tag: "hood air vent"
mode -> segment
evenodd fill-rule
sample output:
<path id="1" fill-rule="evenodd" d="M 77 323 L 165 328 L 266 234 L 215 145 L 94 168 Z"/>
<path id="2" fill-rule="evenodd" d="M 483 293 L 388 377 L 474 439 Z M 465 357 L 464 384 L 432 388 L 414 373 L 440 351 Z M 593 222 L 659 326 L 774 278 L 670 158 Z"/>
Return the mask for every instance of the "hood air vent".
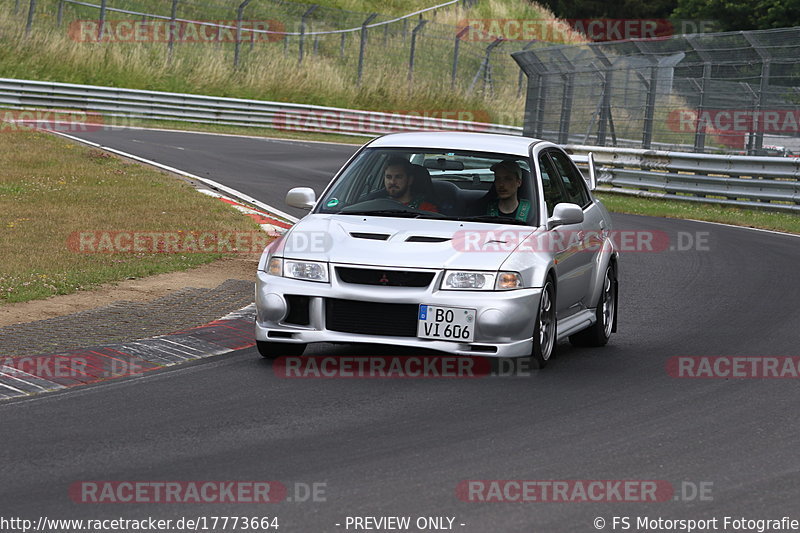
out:
<path id="1" fill-rule="evenodd" d="M 408 238 L 407 237 L 406 242 L 417 242 L 432 243 L 436 243 L 445 242 L 451 240 L 451 238 L 447 237 L 420 236 L 412 236 Z"/>
<path id="2" fill-rule="evenodd" d="M 367 239 L 372 240 L 386 240 L 389 238 L 389 234 L 368 233 L 358 232 L 351 232 L 350 235 L 355 238 Z"/>

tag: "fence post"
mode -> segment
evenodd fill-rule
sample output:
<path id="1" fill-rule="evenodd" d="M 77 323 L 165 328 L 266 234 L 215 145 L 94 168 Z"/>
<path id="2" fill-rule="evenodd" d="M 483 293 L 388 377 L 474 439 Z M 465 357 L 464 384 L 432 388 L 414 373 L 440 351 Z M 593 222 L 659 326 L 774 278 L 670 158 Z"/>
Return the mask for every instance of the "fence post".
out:
<path id="1" fill-rule="evenodd" d="M 237 8 L 236 38 L 234 54 L 234 68 L 238 68 L 239 62 L 241 39 L 242 27 L 241 29 L 244 10 L 247 6 L 252 0 L 244 0 Z"/>
<path id="2" fill-rule="evenodd" d="M 487 83 L 491 77 L 490 72 L 491 53 L 493 49 L 501 44 L 504 40 L 503 38 L 498 38 L 487 46 L 485 56 L 483 61 L 471 83 L 468 92 L 472 92 L 478 79 L 483 75 L 483 89 L 485 94 Z"/>
<path id="3" fill-rule="evenodd" d="M 702 81 L 700 85 L 700 96 L 697 114 L 695 137 L 693 151 L 700 153 L 704 152 L 706 132 L 706 124 L 701 118 L 705 110 L 712 66 L 710 62 L 706 61 L 703 66 L 703 74 Z"/>
<path id="4" fill-rule="evenodd" d="M 521 68 L 518 75 L 518 80 L 517 97 L 520 97 L 523 84 L 523 78 L 524 72 Z M 534 44 L 539 41 L 537 39 L 533 39 L 526 44 L 521 51 L 526 51 Z"/>
<path id="5" fill-rule="evenodd" d="M 753 125 L 755 136 L 755 144 L 750 155 L 754 155 L 760 151 L 763 147 L 764 126 L 763 125 L 763 112 L 765 101 L 768 96 L 771 57 L 769 52 L 764 50 L 765 47 L 761 44 L 753 33 L 749 31 L 741 32 L 741 33 L 761 59 L 762 65 L 760 79 L 760 85 Z"/>
<path id="6" fill-rule="evenodd" d="M 415 56 L 416 41 L 418 32 L 423 28 L 427 21 L 420 18 L 419 22 L 416 27 L 412 30 L 412 34 L 410 50 L 409 67 L 408 76 L 408 80 L 412 82 L 413 75 Z"/>
<path id="7" fill-rule="evenodd" d="M 362 79 L 363 71 L 363 64 L 366 46 L 367 34 L 367 25 L 379 15 L 377 13 L 373 13 L 361 24 L 361 32 L 359 56 L 358 64 L 357 81 L 357 85 L 360 85 Z"/>
<path id="8" fill-rule="evenodd" d="M 301 17 L 300 31 L 299 40 L 299 54 L 298 63 L 302 63 L 304 55 L 304 40 L 306 25 L 306 21 L 307 17 L 311 15 L 319 6 L 315 4 L 308 8 Z"/>
<path id="9" fill-rule="evenodd" d="M 513 55 L 515 61 L 528 77 L 523 126 L 523 135 L 525 136 L 541 138 L 543 126 L 543 116 L 546 97 L 545 76 L 547 72 L 547 68 L 533 50 L 529 50 L 525 54 Z"/>
<path id="10" fill-rule="evenodd" d="M 179 0 L 172 0 L 171 15 L 170 22 L 170 26 L 169 30 L 170 32 L 168 44 L 168 58 L 170 62 L 172 59 L 176 29 L 177 8 Z"/>
<path id="11" fill-rule="evenodd" d="M 650 70 L 650 79 L 648 85 L 648 91 L 645 109 L 645 114 L 643 128 L 642 147 L 647 150 L 651 148 L 654 120 L 654 114 L 656 99 L 658 72 L 658 64 L 653 64 Z"/>
<path id="12" fill-rule="evenodd" d="M 345 33 L 341 33 L 340 46 L 340 59 L 344 59 L 345 55 L 345 45 L 346 35 Z"/>
<path id="13" fill-rule="evenodd" d="M 57 14 L 57 26 L 61 28 L 63 21 L 63 16 L 64 0 L 59 0 Z"/>
<path id="14" fill-rule="evenodd" d="M 107 0 L 102 0 L 101 3 L 98 31 L 98 42 L 102 42 L 102 37 L 104 32 L 105 26 L 106 8 Z"/>
<path id="15" fill-rule="evenodd" d="M 591 50 L 602 64 L 603 68 L 602 77 L 602 86 L 601 101 L 598 115 L 597 145 L 605 147 L 606 143 L 607 126 L 612 125 L 611 112 L 611 97 L 613 88 L 612 81 L 613 64 L 598 46 L 589 45 Z M 615 135 L 611 134 L 614 138 L 614 144 L 616 145 Z"/>
<path id="16" fill-rule="evenodd" d="M 36 4 L 36 0 L 30 0 L 30 2 L 25 31 L 26 38 L 29 35 L 32 28 Z"/>
<path id="17" fill-rule="evenodd" d="M 453 60 L 451 76 L 451 88 L 455 88 L 457 74 L 457 70 L 459 55 L 459 50 L 460 46 L 461 38 L 466 32 L 470 30 L 470 26 L 467 26 L 458 32 L 455 38 Z"/>

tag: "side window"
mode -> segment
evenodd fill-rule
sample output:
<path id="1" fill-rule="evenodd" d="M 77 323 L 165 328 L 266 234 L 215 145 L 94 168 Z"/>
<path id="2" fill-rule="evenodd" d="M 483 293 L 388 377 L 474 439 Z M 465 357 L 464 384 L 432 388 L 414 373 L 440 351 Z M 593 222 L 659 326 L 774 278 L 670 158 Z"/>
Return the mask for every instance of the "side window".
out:
<path id="1" fill-rule="evenodd" d="M 552 216 L 554 208 L 558 203 L 569 202 L 562 188 L 559 183 L 560 180 L 557 173 L 554 169 L 546 153 L 542 153 L 539 157 L 539 164 L 541 172 L 543 192 L 548 211 L 548 217 Z"/>
<path id="2" fill-rule="evenodd" d="M 566 201 L 580 206 L 585 208 L 590 202 L 590 198 L 583 178 L 569 159 L 567 155 L 560 151 L 552 150 L 547 153 L 549 153 L 558 174 L 568 197 Z"/>

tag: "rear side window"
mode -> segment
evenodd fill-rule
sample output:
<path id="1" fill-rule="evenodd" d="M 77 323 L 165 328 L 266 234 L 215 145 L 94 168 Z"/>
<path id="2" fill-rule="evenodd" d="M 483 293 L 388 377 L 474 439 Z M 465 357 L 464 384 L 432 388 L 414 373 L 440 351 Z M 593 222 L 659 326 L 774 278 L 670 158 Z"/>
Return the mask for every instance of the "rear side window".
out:
<path id="1" fill-rule="evenodd" d="M 584 207 L 590 204 L 590 198 L 583 178 L 569 159 L 567 155 L 562 152 L 553 150 L 548 152 L 556 170 L 559 175 L 568 199 L 564 201 Z"/>

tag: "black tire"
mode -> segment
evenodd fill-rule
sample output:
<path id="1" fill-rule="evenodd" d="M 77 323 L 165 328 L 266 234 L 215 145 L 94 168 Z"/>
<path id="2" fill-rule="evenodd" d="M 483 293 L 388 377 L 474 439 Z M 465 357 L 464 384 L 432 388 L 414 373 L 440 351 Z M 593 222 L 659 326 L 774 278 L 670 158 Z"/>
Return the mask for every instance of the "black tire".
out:
<path id="1" fill-rule="evenodd" d="M 555 351 L 557 334 L 556 311 L 556 296 L 555 287 L 552 279 L 548 277 L 542 292 L 534 324 L 534 330 L 532 342 L 532 348 L 530 357 L 532 369 L 543 369 Z"/>
<path id="2" fill-rule="evenodd" d="M 616 320 L 618 285 L 615 266 L 612 262 L 607 268 L 603 280 L 603 286 L 596 310 L 596 321 L 592 326 L 569 337 L 570 342 L 573 346 L 582 347 L 600 347 L 606 345 L 612 332 L 616 330 Z"/>
<path id="3" fill-rule="evenodd" d="M 258 351 L 262 357 L 269 359 L 274 359 L 281 356 L 301 356 L 305 350 L 307 344 L 273 342 L 263 341 L 256 341 Z"/>

